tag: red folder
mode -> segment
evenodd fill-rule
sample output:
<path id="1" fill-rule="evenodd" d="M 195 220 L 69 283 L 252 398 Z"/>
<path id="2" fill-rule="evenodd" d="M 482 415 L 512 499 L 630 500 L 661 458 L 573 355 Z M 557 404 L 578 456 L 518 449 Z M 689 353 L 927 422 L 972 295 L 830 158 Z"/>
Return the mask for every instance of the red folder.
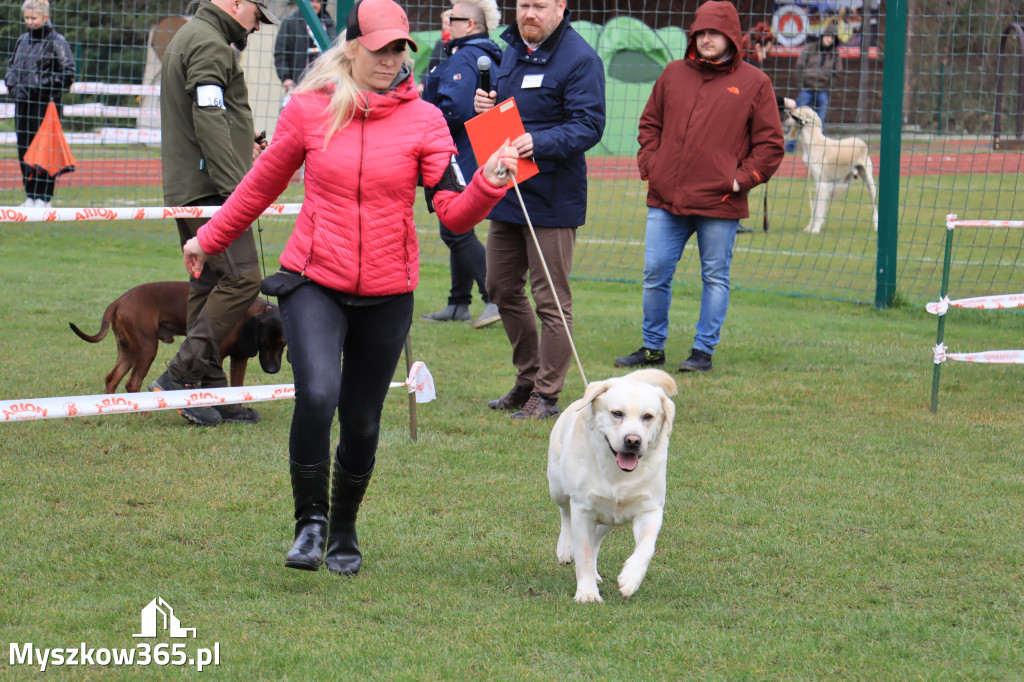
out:
<path id="1" fill-rule="evenodd" d="M 497 104 L 493 108 L 466 121 L 465 127 L 471 143 L 478 166 L 483 166 L 494 151 L 503 145 L 506 139 L 513 140 L 524 134 L 525 130 L 514 99 L 514 97 Z M 529 159 L 519 158 L 517 164 L 518 168 L 515 179 L 520 184 L 539 172 L 536 163 Z"/>

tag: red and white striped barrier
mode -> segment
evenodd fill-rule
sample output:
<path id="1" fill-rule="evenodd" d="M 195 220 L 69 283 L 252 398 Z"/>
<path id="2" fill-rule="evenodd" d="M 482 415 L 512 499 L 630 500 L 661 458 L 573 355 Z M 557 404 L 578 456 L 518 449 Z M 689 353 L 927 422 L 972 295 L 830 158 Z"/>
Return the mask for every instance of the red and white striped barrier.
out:
<path id="1" fill-rule="evenodd" d="M 947 360 L 952 360 L 984 364 L 1024 364 L 1024 350 L 994 350 L 969 353 L 948 353 L 945 344 L 938 344 L 933 349 L 935 364 L 939 364 Z"/>
<path id="2" fill-rule="evenodd" d="M 947 214 L 945 223 L 946 231 L 940 300 L 926 304 L 926 310 L 938 317 L 936 344 L 933 348 L 934 365 L 931 398 L 931 413 L 937 413 L 941 366 L 947 359 L 967 362 L 989 364 L 1024 364 L 1024 350 L 994 350 L 969 353 L 948 353 L 944 340 L 946 315 L 950 307 L 979 310 L 1000 310 L 1024 307 L 1024 294 L 1007 294 L 960 299 L 951 301 L 948 295 L 948 285 L 951 265 L 954 230 L 958 227 L 989 228 L 1024 228 L 1024 221 L 1010 220 L 958 220 L 957 214 Z"/>
<path id="3" fill-rule="evenodd" d="M 947 217 L 947 229 L 952 229 L 956 227 L 995 227 L 1024 228 L 1024 221 L 1010 220 L 957 220 L 955 213 Z"/>
<path id="4" fill-rule="evenodd" d="M 210 218 L 222 207 L 218 206 L 188 206 L 184 207 L 89 207 L 67 208 L 0 207 L 0 222 L 25 222 L 142 220 L 184 218 Z M 261 214 L 266 216 L 285 215 L 297 215 L 300 211 L 302 204 L 293 203 L 289 204 L 271 204 Z"/>
<path id="5" fill-rule="evenodd" d="M 0 421 L 9 422 L 128 413 L 277 400 L 294 398 L 294 384 L 233 387 L 186 390 L 22 399 L 0 401 Z M 418 361 L 412 364 L 408 378 L 403 382 L 391 382 L 390 388 L 406 387 L 409 393 L 414 393 L 417 403 L 429 402 L 437 397 L 432 376 L 424 363 Z"/>
<path id="6" fill-rule="evenodd" d="M 1024 293 L 1019 294 L 1007 294 L 977 297 L 954 300 L 950 300 L 948 296 L 937 302 L 930 302 L 926 304 L 927 312 L 937 315 L 945 315 L 949 307 L 954 307 L 964 309 L 975 309 L 998 310 L 1024 307 Z"/>

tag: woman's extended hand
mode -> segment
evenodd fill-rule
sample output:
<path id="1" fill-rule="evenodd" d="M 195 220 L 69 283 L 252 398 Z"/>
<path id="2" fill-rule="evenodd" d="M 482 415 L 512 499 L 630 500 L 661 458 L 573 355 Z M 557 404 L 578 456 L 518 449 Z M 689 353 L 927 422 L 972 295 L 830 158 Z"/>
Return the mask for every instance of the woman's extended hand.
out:
<path id="1" fill-rule="evenodd" d="M 506 139 L 503 145 L 493 153 L 484 165 L 482 171 L 483 176 L 492 186 L 502 187 L 508 184 L 517 173 L 517 161 L 519 154 L 516 148 L 510 145 L 510 140 Z"/>
<path id="2" fill-rule="evenodd" d="M 183 259 L 185 267 L 190 276 L 197 278 L 201 275 L 204 265 L 207 259 L 207 255 L 200 246 L 197 237 L 193 237 L 187 241 L 183 247 Z"/>

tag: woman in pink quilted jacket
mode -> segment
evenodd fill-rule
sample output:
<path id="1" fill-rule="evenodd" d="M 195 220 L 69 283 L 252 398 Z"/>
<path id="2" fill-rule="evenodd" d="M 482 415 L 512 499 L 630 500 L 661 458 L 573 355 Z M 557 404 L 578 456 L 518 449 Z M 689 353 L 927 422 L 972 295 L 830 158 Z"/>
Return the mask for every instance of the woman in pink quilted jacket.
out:
<path id="1" fill-rule="evenodd" d="M 224 251 L 286 187 L 294 172 L 305 163 L 305 198 L 293 231 L 280 258 L 282 270 L 264 281 L 263 292 L 278 296 L 295 380 L 295 400 L 289 444 L 296 527 L 294 543 L 285 560 L 288 567 L 316 571 L 323 562 L 334 574 L 357 574 L 362 562 L 355 527 L 357 513 L 374 467 L 382 407 L 412 321 L 413 292 L 418 282 L 418 246 L 412 212 L 419 177 L 443 224 L 463 232 L 480 222 L 504 194 L 516 168 L 516 149 L 507 145 L 494 153 L 465 186 L 454 162 L 455 146 L 440 110 L 421 100 L 406 60 L 406 45 L 416 50 L 405 12 L 394 0 L 359 0 L 350 12 L 342 41 L 319 58 L 282 112 L 271 144 L 215 217 L 184 245 L 184 262 L 189 272 L 200 272 L 207 255 Z M 336 411 L 341 425 L 333 485 L 329 487 L 331 425 Z"/>

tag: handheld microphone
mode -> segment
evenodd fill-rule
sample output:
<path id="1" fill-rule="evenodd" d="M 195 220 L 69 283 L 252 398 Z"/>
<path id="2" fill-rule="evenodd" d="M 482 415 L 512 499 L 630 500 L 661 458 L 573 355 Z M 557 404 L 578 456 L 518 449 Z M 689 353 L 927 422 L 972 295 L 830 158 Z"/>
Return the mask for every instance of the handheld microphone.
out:
<path id="1" fill-rule="evenodd" d="M 487 93 L 491 92 L 491 84 L 490 71 L 492 64 L 490 58 L 486 55 L 481 55 L 477 61 L 477 65 L 480 75 L 480 89 Z M 503 178 L 507 175 L 508 169 L 503 164 L 499 163 L 497 169 L 496 168 L 498 177 Z"/>
<path id="2" fill-rule="evenodd" d="M 492 63 L 489 57 L 485 55 L 481 55 L 477 61 L 477 66 L 480 73 L 480 88 L 488 94 L 491 90 L 491 84 L 490 71 Z"/>

